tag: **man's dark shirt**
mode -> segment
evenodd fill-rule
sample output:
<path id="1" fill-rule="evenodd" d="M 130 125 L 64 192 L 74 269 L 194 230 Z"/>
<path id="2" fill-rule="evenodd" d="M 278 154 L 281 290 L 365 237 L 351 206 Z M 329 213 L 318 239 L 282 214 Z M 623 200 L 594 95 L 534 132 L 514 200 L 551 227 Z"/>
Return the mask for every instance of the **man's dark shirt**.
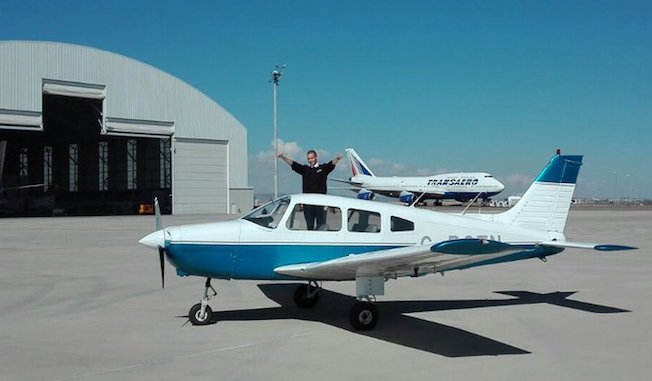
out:
<path id="1" fill-rule="evenodd" d="M 290 167 L 297 173 L 302 175 L 303 185 L 303 193 L 316 193 L 327 194 L 327 187 L 326 183 L 328 174 L 334 170 L 335 166 L 332 161 L 325 164 L 321 164 L 317 167 L 312 167 L 294 162 Z"/>

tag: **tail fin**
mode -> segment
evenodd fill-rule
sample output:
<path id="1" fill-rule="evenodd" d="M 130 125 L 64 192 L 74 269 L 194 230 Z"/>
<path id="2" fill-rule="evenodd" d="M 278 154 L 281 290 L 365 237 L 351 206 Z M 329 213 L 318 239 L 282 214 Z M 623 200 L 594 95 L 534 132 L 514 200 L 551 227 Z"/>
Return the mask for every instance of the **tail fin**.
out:
<path id="1" fill-rule="evenodd" d="M 579 155 L 560 155 L 559 151 L 539 174 L 533 183 L 516 205 L 509 210 L 496 216 L 495 220 L 502 222 L 536 230 L 563 233 L 583 156 Z"/>
<path id="2" fill-rule="evenodd" d="M 350 166 L 352 175 L 352 177 L 357 177 L 355 176 L 363 175 L 375 177 L 373 173 L 362 159 L 358 155 L 353 148 L 348 148 L 344 151 L 346 151 Z"/>

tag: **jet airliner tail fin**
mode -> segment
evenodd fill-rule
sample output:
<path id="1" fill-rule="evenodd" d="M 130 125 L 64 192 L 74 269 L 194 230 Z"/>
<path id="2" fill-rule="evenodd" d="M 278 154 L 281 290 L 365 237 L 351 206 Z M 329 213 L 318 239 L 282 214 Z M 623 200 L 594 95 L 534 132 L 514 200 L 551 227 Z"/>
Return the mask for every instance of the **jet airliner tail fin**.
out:
<path id="1" fill-rule="evenodd" d="M 376 177 L 373 173 L 369 168 L 369 167 L 358 155 L 353 148 L 346 148 L 347 157 L 351 168 L 352 177 L 361 176 L 369 176 Z"/>
<path id="2" fill-rule="evenodd" d="M 517 204 L 509 210 L 496 216 L 495 220 L 501 222 L 537 230 L 563 233 L 574 191 L 583 156 L 579 155 L 562 155 L 558 152 L 539 174 L 535 180 Z"/>

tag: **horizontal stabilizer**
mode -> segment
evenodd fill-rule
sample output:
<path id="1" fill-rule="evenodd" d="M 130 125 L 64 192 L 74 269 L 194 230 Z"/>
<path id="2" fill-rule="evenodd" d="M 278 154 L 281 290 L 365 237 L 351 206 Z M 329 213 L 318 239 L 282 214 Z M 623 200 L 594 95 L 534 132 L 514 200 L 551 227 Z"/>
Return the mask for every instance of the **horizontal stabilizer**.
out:
<path id="1" fill-rule="evenodd" d="M 639 248 L 635 247 L 627 246 L 623 245 L 603 244 L 599 245 L 597 245 L 593 248 L 596 250 L 603 251 L 612 251 L 631 250 L 635 250 Z"/>
<path id="2" fill-rule="evenodd" d="M 567 248 L 588 249 L 602 251 L 614 251 L 631 250 L 635 250 L 639 248 L 635 247 L 622 245 L 607 244 L 589 243 L 582 242 L 562 241 L 545 241 L 540 244 L 544 246 L 549 246 L 561 248 Z"/>

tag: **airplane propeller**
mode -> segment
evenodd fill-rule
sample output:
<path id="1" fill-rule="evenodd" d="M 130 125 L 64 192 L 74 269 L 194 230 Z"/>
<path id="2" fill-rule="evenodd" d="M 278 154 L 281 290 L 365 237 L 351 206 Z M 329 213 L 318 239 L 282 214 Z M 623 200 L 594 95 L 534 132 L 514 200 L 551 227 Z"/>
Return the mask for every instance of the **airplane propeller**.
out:
<path id="1" fill-rule="evenodd" d="M 158 248 L 160 267 L 161 275 L 161 279 L 162 289 L 164 289 L 165 281 L 165 270 L 164 265 L 165 247 L 158 246 Z M 155 231 L 160 231 L 162 227 L 160 209 L 158 199 L 156 196 L 154 200 L 155 218 Z"/>
<path id="2" fill-rule="evenodd" d="M 159 246 L 158 250 L 159 254 L 159 260 L 160 264 L 161 276 L 162 289 L 164 289 L 165 279 L 164 260 L 165 250 L 164 248 Z"/>

